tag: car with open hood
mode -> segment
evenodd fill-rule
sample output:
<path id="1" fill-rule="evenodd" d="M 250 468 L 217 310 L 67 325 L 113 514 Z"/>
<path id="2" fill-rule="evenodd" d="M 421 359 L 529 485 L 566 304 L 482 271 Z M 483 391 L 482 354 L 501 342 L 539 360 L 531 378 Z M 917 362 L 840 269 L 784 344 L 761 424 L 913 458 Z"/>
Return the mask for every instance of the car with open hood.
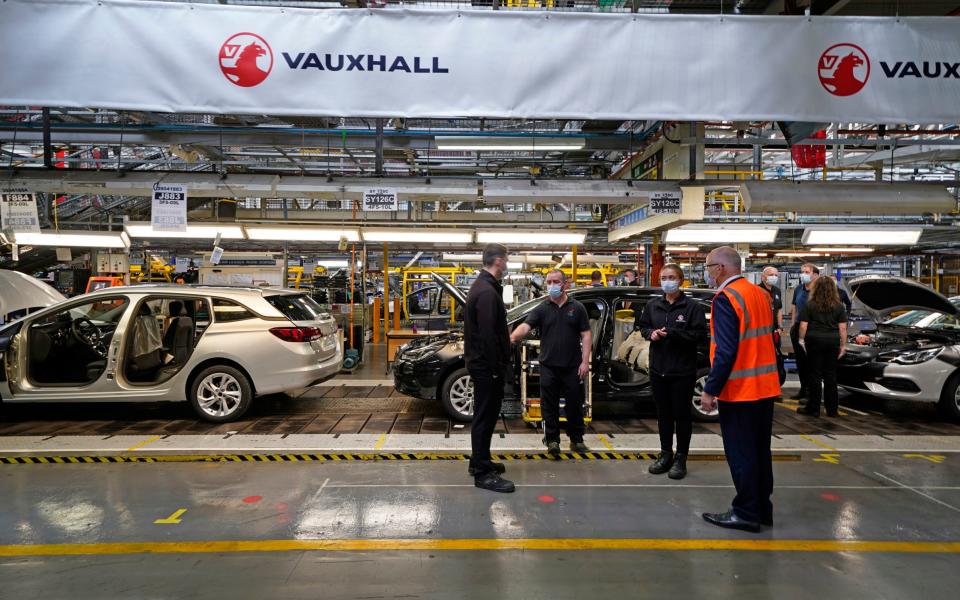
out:
<path id="1" fill-rule="evenodd" d="M 5 403 L 28 402 L 120 402 L 187 401 L 201 418 L 217 423 L 240 419 L 256 396 L 298 390 L 320 383 L 340 373 L 343 351 L 335 320 L 307 295 L 292 290 L 260 288 L 193 286 L 163 284 L 107 288 L 65 300 L 0 327 L 0 399 Z"/>
<path id="2" fill-rule="evenodd" d="M 45 282 L 20 272 L 0 268 L 0 323 L 12 321 L 32 311 L 66 300 L 66 297 Z"/>
<path id="3" fill-rule="evenodd" d="M 850 342 L 838 368 L 838 385 L 853 393 L 876 398 L 931 403 L 936 403 L 945 416 L 960 420 L 960 297 L 948 298 L 913 280 L 888 276 L 866 276 L 850 280 L 847 284 L 857 302 L 873 314 L 875 322 L 874 328 L 866 328 L 860 333 L 869 334 L 869 341 L 859 344 Z"/>
<path id="4" fill-rule="evenodd" d="M 652 401 L 648 375 L 642 368 L 643 351 L 625 352 L 625 345 L 635 343 L 637 336 L 628 341 L 634 330 L 635 320 L 649 300 L 663 294 L 659 288 L 628 287 L 597 287 L 570 289 L 569 296 L 585 305 L 593 335 L 592 378 L 592 397 L 595 404 L 605 400 Z M 463 422 L 471 420 L 473 408 L 473 382 L 465 366 L 463 355 L 463 332 L 451 331 L 443 334 L 420 337 L 399 348 L 393 365 L 394 383 L 398 391 L 421 399 L 438 400 L 452 419 Z M 691 410 L 695 420 L 716 421 L 719 413 L 702 411 L 699 398 L 709 369 L 709 345 L 705 337 L 699 353 L 698 380 L 691 402 Z M 522 322 L 531 311 L 549 298 L 542 296 L 507 310 L 508 326 L 511 330 Z M 519 399 L 520 363 L 519 350 L 515 345 L 512 363 L 513 376 L 508 378 L 505 399 Z M 687 289 L 687 293 L 709 312 L 709 304 L 714 294 L 713 290 Z M 434 280 L 462 304 L 466 304 L 466 293 L 437 276 Z M 528 339 L 536 339 L 538 333 L 534 330 Z M 530 393 L 537 395 L 535 387 Z"/>

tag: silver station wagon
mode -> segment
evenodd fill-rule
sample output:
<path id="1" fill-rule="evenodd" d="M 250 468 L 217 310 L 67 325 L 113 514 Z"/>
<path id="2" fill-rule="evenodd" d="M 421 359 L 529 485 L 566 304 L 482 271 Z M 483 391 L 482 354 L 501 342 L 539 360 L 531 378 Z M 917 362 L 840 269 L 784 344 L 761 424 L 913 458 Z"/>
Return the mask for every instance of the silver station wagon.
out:
<path id="1" fill-rule="evenodd" d="M 319 384 L 340 372 L 343 354 L 335 320 L 308 296 L 291 290 L 171 285 L 146 285 L 108 288 L 61 302 L 0 327 L 0 352 L 4 366 L 0 375 L 0 398 L 4 402 L 121 402 L 188 401 L 199 416 L 212 422 L 226 422 L 241 418 L 257 395 L 296 391 Z"/>

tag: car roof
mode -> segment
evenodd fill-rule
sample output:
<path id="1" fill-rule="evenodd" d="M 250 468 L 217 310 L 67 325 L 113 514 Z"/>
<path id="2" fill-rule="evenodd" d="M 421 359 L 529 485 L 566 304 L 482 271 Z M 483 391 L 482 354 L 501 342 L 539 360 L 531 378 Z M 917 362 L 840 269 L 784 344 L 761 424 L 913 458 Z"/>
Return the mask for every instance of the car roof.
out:
<path id="1" fill-rule="evenodd" d="M 264 297 L 280 295 L 293 295 L 305 293 L 301 290 L 266 287 L 221 286 L 173 284 L 159 283 L 161 284 L 145 284 L 104 288 L 84 295 L 88 297 L 108 296 L 118 293 L 160 293 L 164 294 L 194 296 L 200 294 L 218 295 L 238 297 Z"/>

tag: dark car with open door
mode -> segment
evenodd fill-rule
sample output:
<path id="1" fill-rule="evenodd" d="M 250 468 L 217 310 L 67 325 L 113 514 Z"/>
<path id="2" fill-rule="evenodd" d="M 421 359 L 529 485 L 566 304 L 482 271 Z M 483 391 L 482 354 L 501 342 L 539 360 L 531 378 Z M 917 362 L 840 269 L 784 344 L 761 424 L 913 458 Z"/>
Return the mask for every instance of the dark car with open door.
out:
<path id="1" fill-rule="evenodd" d="M 592 377 L 592 396 L 594 404 L 608 400 L 631 400 L 653 403 L 646 368 L 647 344 L 636 335 L 631 338 L 636 320 L 649 299 L 662 295 L 660 288 L 624 287 L 598 287 L 569 290 L 570 297 L 582 303 L 587 311 L 593 336 Z M 393 366 L 395 389 L 418 398 L 438 400 L 451 418 L 463 422 L 471 420 L 473 407 L 473 382 L 466 369 L 463 356 L 463 335 L 460 330 L 419 338 L 399 348 Z M 699 355 L 698 381 L 690 404 L 694 418 L 700 421 L 717 421 L 717 412 L 703 412 L 700 407 L 700 394 L 709 368 L 708 341 L 704 339 Z M 509 309 L 507 313 L 508 327 L 512 330 L 537 306 L 549 298 L 544 296 Z M 515 346 L 512 364 L 513 376 L 507 383 L 506 398 L 519 399 L 520 363 L 519 349 Z M 686 289 L 688 293 L 709 311 L 713 290 Z M 466 300 L 466 293 L 438 277 L 436 281 L 463 304 Z M 538 333 L 535 329 L 527 339 L 538 339 Z"/>

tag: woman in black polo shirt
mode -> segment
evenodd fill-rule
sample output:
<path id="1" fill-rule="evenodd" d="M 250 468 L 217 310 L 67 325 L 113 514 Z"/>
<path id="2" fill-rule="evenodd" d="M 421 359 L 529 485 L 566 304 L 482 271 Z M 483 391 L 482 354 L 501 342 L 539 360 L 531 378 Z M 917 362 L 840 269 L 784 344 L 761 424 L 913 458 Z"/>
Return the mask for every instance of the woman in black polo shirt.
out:
<path id="1" fill-rule="evenodd" d="M 799 343 L 804 348 L 809 366 L 807 405 L 796 412 L 810 416 L 820 416 L 821 384 L 823 389 L 823 399 L 828 417 L 838 416 L 837 363 L 845 352 L 847 333 L 847 314 L 838 292 L 837 285 L 831 277 L 820 276 L 813 283 L 808 301 L 800 313 Z"/>
<path id="2" fill-rule="evenodd" d="M 682 479 L 686 474 L 686 461 L 692 434 L 691 405 L 697 374 L 697 346 L 707 338 L 707 323 L 703 307 L 681 291 L 680 286 L 685 278 L 681 267 L 675 264 L 667 264 L 660 271 L 660 281 L 664 296 L 652 298 L 646 305 L 638 323 L 642 336 L 650 341 L 650 376 L 652 389 L 657 408 L 661 452 L 658 458 L 648 469 L 651 474 L 661 474 L 668 471 L 670 479 Z M 672 452 L 674 431 L 676 431 L 677 443 L 676 453 Z"/>

